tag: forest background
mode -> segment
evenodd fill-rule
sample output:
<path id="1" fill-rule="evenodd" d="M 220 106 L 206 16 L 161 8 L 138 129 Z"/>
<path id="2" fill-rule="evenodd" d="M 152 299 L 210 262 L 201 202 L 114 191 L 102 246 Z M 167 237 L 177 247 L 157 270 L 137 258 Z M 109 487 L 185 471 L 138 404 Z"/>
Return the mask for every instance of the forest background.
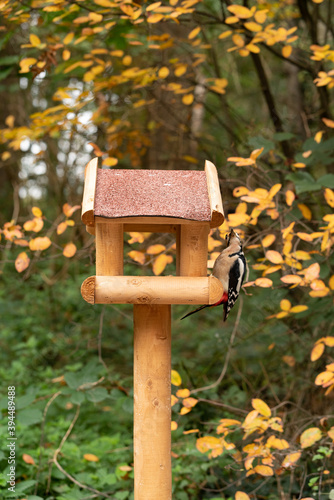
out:
<path id="1" fill-rule="evenodd" d="M 175 0 L 152 2 L 124 0 L 1 0 L 0 5 L 0 57 L 1 117 L 0 128 L 1 261 L 0 316 L 1 434 L 4 444 L 10 428 L 16 432 L 16 496 L 8 490 L 8 447 L 0 450 L 0 498 L 75 500 L 92 498 L 133 499 L 132 418 L 132 306 L 88 306 L 80 296 L 80 285 L 87 276 L 94 274 L 94 241 L 79 219 L 85 164 L 96 155 L 104 168 L 203 169 L 205 158 L 217 165 L 226 216 L 225 224 L 210 234 L 208 269 L 222 248 L 225 234 L 234 227 L 242 234 L 249 271 L 247 282 L 225 325 L 221 308 L 207 309 L 180 323 L 179 318 L 190 309 L 184 305 L 173 307 L 173 499 L 195 499 L 334 500 L 333 442 L 334 438 L 333 292 L 334 288 L 334 177 L 333 168 L 334 6 L 330 0 L 232 1 L 224 0 Z M 175 244 L 170 235 L 131 233 L 125 237 L 125 274 L 174 274 Z M 12 412 L 15 391 L 16 420 Z"/>

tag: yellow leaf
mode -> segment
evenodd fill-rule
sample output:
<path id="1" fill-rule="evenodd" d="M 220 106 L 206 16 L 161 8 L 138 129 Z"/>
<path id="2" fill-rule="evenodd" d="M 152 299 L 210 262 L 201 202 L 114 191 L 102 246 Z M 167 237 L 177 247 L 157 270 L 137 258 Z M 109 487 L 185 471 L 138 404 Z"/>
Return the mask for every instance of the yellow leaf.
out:
<path id="1" fill-rule="evenodd" d="M 272 243 L 276 240 L 276 236 L 273 234 L 269 234 L 263 238 L 262 242 L 262 246 L 265 248 L 266 248 L 272 245 Z"/>
<path id="2" fill-rule="evenodd" d="M 187 408 L 191 408 L 195 406 L 198 402 L 198 400 L 194 398 L 190 397 L 186 397 L 188 398 L 183 399 L 183 405 Z"/>
<path id="3" fill-rule="evenodd" d="M 262 277 L 264 278 L 257 278 L 254 283 L 256 284 L 254 285 L 264 288 L 268 288 L 272 286 L 273 284 L 272 280 L 268 278 L 266 278 Z"/>
<path id="4" fill-rule="evenodd" d="M 272 435 L 268 438 L 266 445 L 266 447 L 282 450 L 289 448 L 289 444 L 286 440 L 277 438 L 276 436 Z"/>
<path id="5" fill-rule="evenodd" d="M 171 421 L 171 431 L 173 431 L 177 429 L 178 427 L 178 425 L 176 421 Z"/>
<path id="6" fill-rule="evenodd" d="M 161 3 L 161 1 L 158 1 L 151 4 L 152 5 L 147 6 L 146 10 L 147 12 L 150 11 L 154 10 L 159 7 L 160 7 Z"/>
<path id="7" fill-rule="evenodd" d="M 295 193 L 292 191 L 291 190 L 287 190 L 285 194 L 286 202 L 287 205 L 290 206 L 292 205 L 294 200 L 295 200 Z"/>
<path id="8" fill-rule="evenodd" d="M 282 467 L 287 468 L 288 468 L 295 464 L 299 459 L 301 455 L 301 452 L 297 452 L 293 453 L 287 454 L 282 463 Z"/>
<path id="9" fill-rule="evenodd" d="M 263 400 L 259 399 L 252 399 L 252 407 L 265 417 L 270 417 L 271 415 L 271 411 L 269 407 Z"/>
<path id="10" fill-rule="evenodd" d="M 171 370 L 171 384 L 175 386 L 180 386 L 182 382 L 182 380 L 180 374 L 175 370 Z"/>
<path id="11" fill-rule="evenodd" d="M 281 299 L 280 306 L 283 311 L 290 311 L 291 307 L 291 304 L 289 300 L 285 299 L 283 299 L 282 301 Z"/>
<path id="12" fill-rule="evenodd" d="M 332 290 L 334 290 L 334 276 L 333 274 L 329 280 L 329 288 Z"/>
<path id="13" fill-rule="evenodd" d="M 250 157 L 252 160 L 256 160 L 262 153 L 264 149 L 264 147 L 261 148 L 253 150 L 250 156 Z M 277 184 L 271 189 L 275 188 L 276 189 L 278 187 L 277 191 L 274 193 L 278 192 L 281 186 L 281 184 Z"/>
<path id="14" fill-rule="evenodd" d="M 235 494 L 235 500 L 250 500 L 250 497 L 245 493 L 241 491 L 237 491 Z"/>
<path id="15" fill-rule="evenodd" d="M 226 8 L 231 12 L 231 13 L 240 19 L 246 19 L 253 16 L 251 15 L 253 15 L 251 10 L 246 7 L 238 5 L 231 5 Z"/>
<path id="16" fill-rule="evenodd" d="M 326 201 L 330 207 L 334 208 L 334 193 L 330 188 L 326 188 L 324 194 Z"/>
<path id="17" fill-rule="evenodd" d="M 145 259 L 145 254 L 142 252 L 134 250 L 131 251 L 127 253 L 128 256 L 135 261 L 143 265 L 145 263 L 146 257 Z"/>
<path id="18" fill-rule="evenodd" d="M 15 117 L 12 115 L 8 115 L 5 120 L 5 124 L 10 128 L 13 128 L 15 120 Z"/>
<path id="19" fill-rule="evenodd" d="M 260 24 L 250 21 L 252 22 L 245 22 L 244 24 L 245 28 L 252 32 L 257 32 L 262 31 L 262 26 Z"/>
<path id="20" fill-rule="evenodd" d="M 165 67 L 160 68 L 158 72 L 158 74 L 159 78 L 163 79 L 167 77 L 169 75 L 169 71 L 170 72 L 168 67 L 164 66 Z"/>
<path id="21" fill-rule="evenodd" d="M 322 433 L 319 428 L 315 427 L 313 427 L 306 430 L 301 434 L 300 439 L 301 448 L 303 449 L 311 446 L 322 438 Z"/>
<path id="22" fill-rule="evenodd" d="M 64 44 L 66 45 L 72 42 L 72 41 L 74 37 L 74 33 L 73 32 L 69 32 L 71 33 L 68 33 L 65 37 L 63 41 Z"/>
<path id="23" fill-rule="evenodd" d="M 41 43 L 41 41 L 37 35 L 31 34 L 30 34 L 29 38 L 31 45 L 35 46 L 33 47 L 38 47 Z"/>
<path id="24" fill-rule="evenodd" d="M 312 258 L 310 254 L 308 252 L 300 250 L 298 250 L 292 254 L 293 257 L 299 260 L 310 260 Z"/>
<path id="25" fill-rule="evenodd" d="M 190 392 L 189 389 L 180 389 L 176 392 L 176 396 L 180 398 L 186 398 L 190 396 Z"/>
<path id="26" fill-rule="evenodd" d="M 93 462 L 98 462 L 99 460 L 99 459 L 96 455 L 88 453 L 86 454 L 84 454 L 83 457 L 85 460 Z"/>
<path id="27" fill-rule="evenodd" d="M 231 35 L 232 33 L 232 31 L 230 30 L 226 31 L 225 31 L 221 33 L 218 37 L 220 39 L 224 39 Z"/>
<path id="28" fill-rule="evenodd" d="M 41 251 L 46 249 L 51 245 L 51 241 L 48 237 L 44 236 L 46 237 L 38 237 L 34 239 L 30 240 L 29 245 L 30 250 L 35 251 Z"/>
<path id="29" fill-rule="evenodd" d="M 187 94 L 183 96 L 182 99 L 183 104 L 187 105 L 191 105 L 193 103 L 194 99 L 194 95 L 192 94 Z"/>
<path id="30" fill-rule="evenodd" d="M 241 423 L 240 421 L 233 419 L 229 419 L 225 418 L 227 419 L 221 419 L 219 424 L 216 429 L 218 434 L 223 433 L 231 426 L 238 425 L 238 427 Z"/>
<path id="31" fill-rule="evenodd" d="M 199 429 L 189 429 L 191 430 L 183 431 L 183 434 L 186 435 L 199 432 Z"/>
<path id="32" fill-rule="evenodd" d="M 124 53 L 124 51 L 122 50 L 114 50 L 110 52 L 110 56 L 111 55 L 115 57 L 122 57 Z"/>
<path id="33" fill-rule="evenodd" d="M 332 381 L 332 379 L 334 383 L 334 376 L 333 372 L 328 371 L 324 371 L 317 375 L 317 376 L 315 380 L 315 384 L 319 386 L 319 385 L 323 386 L 321 385 L 327 386 L 327 383 Z"/>
<path id="34" fill-rule="evenodd" d="M 171 406 L 173 406 L 179 401 L 177 397 L 172 394 L 171 397 Z"/>
<path id="35" fill-rule="evenodd" d="M 196 37 L 200 32 L 201 31 L 201 27 L 199 26 L 195 28 L 189 33 L 188 38 L 188 39 L 192 39 Z"/>
<path id="36" fill-rule="evenodd" d="M 287 45 L 282 48 L 282 53 L 283 57 L 288 58 L 289 58 L 292 52 L 292 47 L 289 45 Z"/>
<path id="37" fill-rule="evenodd" d="M 152 15 L 151 15 L 147 18 L 147 22 L 152 24 L 157 23 L 162 20 L 164 16 L 162 14 L 156 13 Z"/>
<path id="38" fill-rule="evenodd" d="M 313 241 L 313 239 L 311 235 L 307 233 L 302 232 L 298 232 L 296 233 L 298 237 L 304 241 L 311 242 Z"/>
<path id="39" fill-rule="evenodd" d="M 174 71 L 175 76 L 179 77 L 186 73 L 187 69 L 187 65 L 185 64 L 178 64 Z"/>
<path id="40" fill-rule="evenodd" d="M 14 244 L 19 246 L 24 247 L 29 246 L 29 244 L 27 240 L 21 239 L 15 239 L 14 242 Z"/>
<path id="41" fill-rule="evenodd" d="M 149 255 L 155 255 L 160 253 L 165 250 L 166 250 L 166 247 L 164 245 L 160 244 L 156 244 L 148 247 L 146 251 Z"/>
<path id="42" fill-rule="evenodd" d="M 31 465 L 35 465 L 35 461 L 34 461 L 33 457 L 32 457 L 29 455 L 24 453 L 22 456 L 23 461 L 28 464 Z"/>
<path id="43" fill-rule="evenodd" d="M 275 317 L 279 319 L 283 318 L 287 316 L 288 316 L 289 313 L 285 311 L 282 311 L 278 313 L 273 317 Z"/>
<path id="44" fill-rule="evenodd" d="M 262 24 L 266 21 L 268 9 L 264 9 L 266 10 L 259 10 L 255 12 L 254 17 L 256 21 L 257 22 L 261 24 Z"/>
<path id="45" fill-rule="evenodd" d="M 271 262 L 275 264 L 280 264 L 284 262 L 282 257 L 280 253 L 276 251 L 272 250 L 268 250 L 265 255 L 267 259 Z"/>
<path id="46" fill-rule="evenodd" d="M 255 472 L 262 476 L 273 476 L 274 473 L 272 468 L 268 466 L 264 465 L 257 465 L 256 467 L 252 469 Z"/>
<path id="47" fill-rule="evenodd" d="M 15 261 L 15 267 L 16 271 L 20 273 L 22 272 L 29 266 L 30 260 L 26 252 L 21 252 L 17 257 Z"/>
<path id="48" fill-rule="evenodd" d="M 330 119 L 326 118 L 322 118 L 322 120 L 326 126 L 330 128 L 334 128 L 334 121 Z"/>
<path id="49" fill-rule="evenodd" d="M 312 219 L 312 214 L 310 209 L 304 204 L 298 204 L 298 207 L 305 219 L 310 220 Z"/>
<path id="50" fill-rule="evenodd" d="M 130 55 L 126 55 L 122 60 L 123 64 L 126 66 L 130 66 L 132 62 L 132 57 Z"/>
<path id="51" fill-rule="evenodd" d="M 69 60 L 71 56 L 71 52 L 67 49 L 65 49 L 62 54 L 62 57 L 64 61 L 65 61 Z"/>
<path id="52" fill-rule="evenodd" d="M 63 255 L 68 258 L 70 258 L 74 256 L 77 250 L 77 248 L 75 244 L 71 242 L 67 244 L 66 244 L 63 250 Z"/>
<path id="53" fill-rule="evenodd" d="M 25 58 L 20 61 L 20 69 L 19 73 L 26 73 L 30 71 L 30 66 L 31 66 L 37 62 L 37 59 L 33 58 Z"/>
<path id="54" fill-rule="evenodd" d="M 152 266 L 153 272 L 156 276 L 160 275 L 164 270 L 167 265 L 168 264 L 173 262 L 173 257 L 165 254 L 159 254 L 154 261 Z"/>
<path id="55" fill-rule="evenodd" d="M 33 207 L 32 208 L 32 212 L 34 216 L 40 218 L 38 217 L 42 217 L 42 212 L 40 208 L 35 206 Z"/>
<path id="56" fill-rule="evenodd" d="M 211 452 L 208 457 L 216 457 L 222 454 L 223 452 L 223 447 L 222 440 L 213 436 L 205 436 L 198 439 L 197 438 L 196 444 L 196 448 L 202 453 L 206 453 L 207 451 L 211 451 Z"/>
<path id="57" fill-rule="evenodd" d="M 308 306 L 304 305 L 300 305 L 292 307 L 290 311 L 292 313 L 296 313 L 294 314 L 299 313 L 305 311 L 308 309 Z"/>
<path id="58" fill-rule="evenodd" d="M 238 17 L 234 16 L 229 16 L 225 19 L 225 23 L 228 24 L 234 24 L 238 22 L 239 22 L 239 21 Z"/>
<path id="59" fill-rule="evenodd" d="M 330 347 L 334 347 L 334 337 L 330 336 L 326 336 L 328 337 L 323 337 L 322 340 L 326 346 Z"/>
<path id="60" fill-rule="evenodd" d="M 105 159 L 104 159 L 102 163 L 103 166 L 113 167 L 117 165 L 118 163 L 118 159 L 114 157 L 109 157 Z"/>
<path id="61" fill-rule="evenodd" d="M 58 235 L 62 234 L 66 230 L 68 226 L 66 221 L 62 222 L 57 226 L 57 233 Z"/>
<path id="62" fill-rule="evenodd" d="M 325 345 L 322 343 L 317 343 L 313 348 L 311 352 L 311 356 L 310 357 L 311 361 L 315 361 L 321 357 L 324 351 Z"/>
<path id="63" fill-rule="evenodd" d="M 71 217 L 75 211 L 81 208 L 81 206 L 79 205 L 72 206 L 67 203 L 65 203 L 62 208 L 63 212 L 66 217 Z"/>
<path id="64" fill-rule="evenodd" d="M 23 228 L 27 231 L 33 231 L 37 233 L 38 232 L 43 228 L 44 224 L 43 220 L 44 219 L 35 217 L 33 220 L 26 221 L 23 226 Z"/>
<path id="65" fill-rule="evenodd" d="M 317 132 L 314 138 L 315 142 L 320 143 L 322 138 L 322 136 L 324 133 L 324 131 L 320 131 L 318 132 Z"/>
<path id="66" fill-rule="evenodd" d="M 238 47 L 243 47 L 245 44 L 244 40 L 242 36 L 238 34 L 236 34 L 232 36 L 233 43 Z"/>
<path id="67" fill-rule="evenodd" d="M 327 432 L 329 433 L 327 433 L 330 438 L 334 441 L 334 426 Z"/>
<path id="68" fill-rule="evenodd" d="M 306 166 L 306 164 L 301 162 L 295 162 L 297 163 L 293 163 L 292 166 L 294 166 L 296 168 L 305 168 Z"/>
<path id="69" fill-rule="evenodd" d="M 179 415 L 184 415 L 190 412 L 191 410 L 191 408 L 182 407 L 179 413 L 181 414 Z"/>

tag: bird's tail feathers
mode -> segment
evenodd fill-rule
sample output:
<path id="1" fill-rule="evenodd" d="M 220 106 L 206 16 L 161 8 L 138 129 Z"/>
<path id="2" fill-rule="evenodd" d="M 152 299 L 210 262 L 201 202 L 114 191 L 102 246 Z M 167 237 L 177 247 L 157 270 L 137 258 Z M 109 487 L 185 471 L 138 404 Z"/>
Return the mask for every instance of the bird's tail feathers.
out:
<path id="1" fill-rule="evenodd" d="M 200 307 L 195 310 L 188 313 L 180 319 L 182 320 L 191 315 L 207 307 L 210 307 L 210 305 L 204 305 Z"/>

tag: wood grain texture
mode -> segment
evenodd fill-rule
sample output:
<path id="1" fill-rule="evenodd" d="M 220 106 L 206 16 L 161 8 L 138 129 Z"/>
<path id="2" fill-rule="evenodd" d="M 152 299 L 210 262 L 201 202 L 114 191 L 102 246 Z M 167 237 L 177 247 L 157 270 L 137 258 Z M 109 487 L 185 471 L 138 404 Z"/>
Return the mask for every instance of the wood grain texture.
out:
<path id="1" fill-rule="evenodd" d="M 171 500 L 172 496 L 171 455 L 171 305 L 134 305 L 134 476 L 134 500 Z"/>
<path id="2" fill-rule="evenodd" d="M 213 228 L 219 227 L 224 221 L 224 213 L 223 206 L 218 177 L 217 170 L 214 164 L 206 159 L 205 164 L 205 170 L 207 181 L 209 199 L 210 203 L 211 213 L 211 218 L 210 227 Z"/>
<path id="3" fill-rule="evenodd" d="M 86 165 L 85 172 L 85 179 L 83 196 L 82 209 L 82 216 L 81 216 L 83 223 L 87 226 L 94 226 L 94 214 L 95 196 L 97 175 L 98 163 L 98 158 L 94 158 Z"/>
<path id="4" fill-rule="evenodd" d="M 96 276 L 112 276 L 123 275 L 123 262 L 124 258 L 123 253 L 124 236 L 123 231 L 123 225 L 119 223 L 117 224 L 110 224 L 103 222 L 98 222 L 95 227 L 96 237 Z"/>
<path id="5" fill-rule="evenodd" d="M 224 291 L 220 281 L 213 276 L 203 277 L 147 276 L 97 276 L 88 278 L 83 282 L 81 290 L 83 298 L 89 303 L 104 304 L 119 304 L 123 303 L 142 304 L 214 304 L 220 300 Z"/>
<path id="6" fill-rule="evenodd" d="M 178 269 L 179 269 L 180 276 L 190 276 L 194 277 L 207 276 L 208 239 L 208 235 L 210 230 L 210 225 L 207 223 L 197 223 L 197 226 L 189 225 L 182 225 L 180 229 L 180 247 L 177 255 L 179 259 Z"/>

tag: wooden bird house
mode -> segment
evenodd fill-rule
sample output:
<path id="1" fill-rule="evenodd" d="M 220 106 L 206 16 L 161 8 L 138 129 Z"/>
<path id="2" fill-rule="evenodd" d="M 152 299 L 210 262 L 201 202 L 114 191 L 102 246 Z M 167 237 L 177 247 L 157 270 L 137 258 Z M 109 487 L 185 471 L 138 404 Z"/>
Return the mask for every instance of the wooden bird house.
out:
<path id="1" fill-rule="evenodd" d="M 97 157 L 86 165 L 82 213 L 82 220 L 88 232 L 96 236 L 96 275 L 85 279 L 81 289 L 83 298 L 91 304 L 134 303 L 134 446 L 135 500 L 171 500 L 171 494 L 171 319 L 171 304 L 213 304 L 219 301 L 223 294 L 222 284 L 215 278 L 207 275 L 208 235 L 211 228 L 219 227 L 224 221 L 223 209 L 216 167 L 207 160 L 204 171 L 183 171 L 99 169 Z M 176 234 L 176 276 L 123 276 L 123 251 L 124 233 L 133 231 L 158 233 L 167 232 Z"/>

